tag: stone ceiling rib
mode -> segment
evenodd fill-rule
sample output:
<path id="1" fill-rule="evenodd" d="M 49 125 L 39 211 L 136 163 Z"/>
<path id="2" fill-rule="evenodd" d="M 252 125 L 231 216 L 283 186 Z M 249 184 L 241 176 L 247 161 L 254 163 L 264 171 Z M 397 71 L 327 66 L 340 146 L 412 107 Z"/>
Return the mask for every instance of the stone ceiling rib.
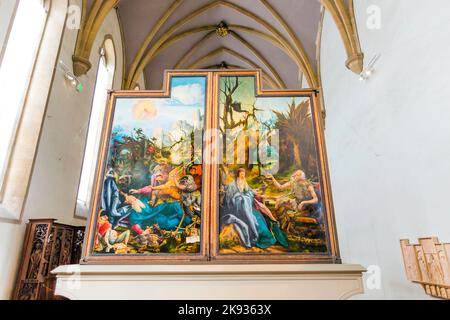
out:
<path id="1" fill-rule="evenodd" d="M 230 55 L 235 57 L 251 66 L 256 69 L 262 69 L 258 64 L 252 61 L 241 54 L 231 49 L 225 47 L 221 47 L 212 51 L 201 57 L 189 65 L 186 69 L 194 69 L 212 57 L 222 53 L 226 53 Z M 286 88 L 284 84 L 280 84 L 274 79 L 266 74 L 267 80 L 269 80 L 271 86 L 275 89 L 284 89 Z"/>
<path id="2" fill-rule="evenodd" d="M 238 40 L 230 50 L 244 56 L 247 60 L 259 62 L 263 66 L 267 81 L 278 87 L 298 88 L 298 80 L 303 74 L 311 87 L 319 88 L 316 71 L 316 39 L 321 13 L 321 3 L 330 12 L 341 34 L 348 56 L 347 67 L 354 72 L 361 70 L 363 63 L 363 56 L 360 46 L 353 9 L 353 0 L 176 0 L 82 0 L 83 11 L 81 28 L 78 35 L 74 58 L 74 72 L 78 75 L 85 74 L 91 67 L 89 59 L 95 38 L 107 14 L 114 8 L 118 8 L 122 21 L 127 72 L 123 84 L 124 89 L 132 87 L 142 74 L 148 79 L 150 73 L 159 72 L 163 68 L 179 68 L 188 65 L 201 47 L 210 52 L 216 47 L 230 48 L 230 38 Z M 215 28 L 220 21 L 225 21 L 229 28 L 229 38 L 216 36 Z M 148 89 L 154 89 L 160 83 L 155 80 L 150 83 Z"/>
<path id="3" fill-rule="evenodd" d="M 305 74 L 311 86 L 316 88 L 317 84 L 317 78 L 310 62 L 305 52 L 299 52 L 293 48 L 291 44 L 278 30 L 265 20 L 251 12 L 231 2 L 220 0 L 216 0 L 196 10 L 177 22 L 169 28 L 167 32 L 158 39 L 148 50 L 142 58 L 137 56 L 133 64 L 134 67 L 130 69 L 126 84 L 127 88 L 133 87 L 139 75 L 150 62 L 159 48 L 165 43 L 176 30 L 190 21 L 191 21 L 200 14 L 218 6 L 224 6 L 233 9 L 238 13 L 242 14 L 264 26 L 269 32 L 277 38 L 290 53 L 294 55 L 299 66 Z"/>

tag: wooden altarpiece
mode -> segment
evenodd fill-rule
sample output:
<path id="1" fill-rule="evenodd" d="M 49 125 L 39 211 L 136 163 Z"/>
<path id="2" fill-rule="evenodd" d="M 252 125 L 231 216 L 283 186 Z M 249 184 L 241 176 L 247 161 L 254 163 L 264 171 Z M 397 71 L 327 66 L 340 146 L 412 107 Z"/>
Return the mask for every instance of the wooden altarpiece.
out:
<path id="1" fill-rule="evenodd" d="M 162 91 L 116 91 L 110 93 L 104 124 L 90 216 L 81 264 L 198 263 L 340 263 L 321 114 L 316 90 L 264 90 L 260 71 L 219 70 L 214 71 L 167 71 Z"/>

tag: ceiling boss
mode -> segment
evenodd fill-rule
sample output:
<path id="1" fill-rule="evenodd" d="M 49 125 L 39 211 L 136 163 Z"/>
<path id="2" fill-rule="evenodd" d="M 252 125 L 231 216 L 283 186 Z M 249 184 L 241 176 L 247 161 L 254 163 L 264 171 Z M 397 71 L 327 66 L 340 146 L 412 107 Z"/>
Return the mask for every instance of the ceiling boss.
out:
<path id="1" fill-rule="evenodd" d="M 221 21 L 217 26 L 216 29 L 216 34 L 221 37 L 226 37 L 229 33 L 230 30 L 229 27 L 225 21 Z"/>

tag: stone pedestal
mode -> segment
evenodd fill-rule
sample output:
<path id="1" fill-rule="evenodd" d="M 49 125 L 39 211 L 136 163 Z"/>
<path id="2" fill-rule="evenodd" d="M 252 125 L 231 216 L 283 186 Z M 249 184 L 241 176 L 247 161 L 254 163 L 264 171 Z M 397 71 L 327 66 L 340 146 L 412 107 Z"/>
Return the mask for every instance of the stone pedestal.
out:
<path id="1" fill-rule="evenodd" d="M 292 300 L 301 299 L 347 299 L 355 295 L 363 293 L 362 273 L 366 270 L 359 265 L 331 264 L 327 265 L 289 264 L 267 264 L 224 265 L 204 264 L 202 265 L 73 265 L 61 266 L 52 271 L 57 277 L 56 294 L 71 299 L 98 299 L 117 300 L 136 299 L 159 300 L 271 300 L 288 299 Z"/>

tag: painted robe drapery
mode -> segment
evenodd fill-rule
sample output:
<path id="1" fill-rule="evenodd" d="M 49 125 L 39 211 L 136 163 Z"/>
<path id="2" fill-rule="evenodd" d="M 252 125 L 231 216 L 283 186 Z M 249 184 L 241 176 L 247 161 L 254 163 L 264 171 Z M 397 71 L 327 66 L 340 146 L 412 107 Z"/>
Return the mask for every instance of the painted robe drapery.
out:
<path id="1" fill-rule="evenodd" d="M 233 225 L 243 244 L 248 248 L 255 246 L 264 249 L 276 244 L 277 242 L 286 247 L 288 242 L 276 223 L 272 222 L 267 222 L 263 214 L 256 209 L 254 205 L 254 192 L 250 189 L 241 191 L 237 185 L 236 180 L 226 187 L 226 192 L 224 201 L 225 208 L 220 220 L 221 225 Z"/>

